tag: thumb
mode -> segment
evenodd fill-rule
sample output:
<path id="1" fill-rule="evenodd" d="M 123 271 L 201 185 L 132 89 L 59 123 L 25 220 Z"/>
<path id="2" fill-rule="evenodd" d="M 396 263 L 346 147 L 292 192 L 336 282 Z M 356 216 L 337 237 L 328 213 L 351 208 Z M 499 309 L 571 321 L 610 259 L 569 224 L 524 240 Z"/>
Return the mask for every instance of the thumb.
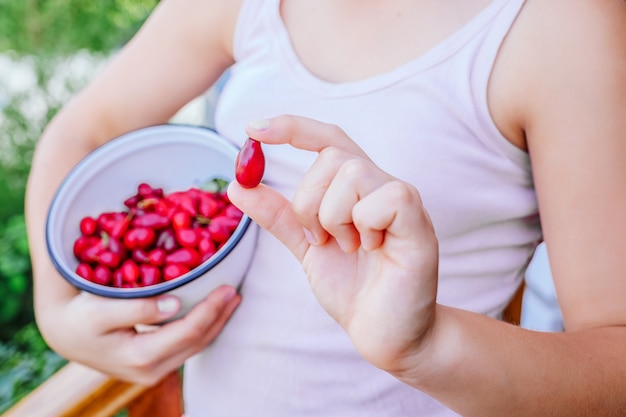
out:
<path id="1" fill-rule="evenodd" d="M 286 246 L 294 255 L 298 261 L 302 260 L 310 245 L 306 239 L 302 225 L 298 221 L 292 209 L 291 204 L 283 195 L 264 184 L 260 184 L 253 188 L 243 188 L 235 180 L 228 187 L 228 197 L 232 203 L 245 213 L 261 227 L 267 230 Z"/>

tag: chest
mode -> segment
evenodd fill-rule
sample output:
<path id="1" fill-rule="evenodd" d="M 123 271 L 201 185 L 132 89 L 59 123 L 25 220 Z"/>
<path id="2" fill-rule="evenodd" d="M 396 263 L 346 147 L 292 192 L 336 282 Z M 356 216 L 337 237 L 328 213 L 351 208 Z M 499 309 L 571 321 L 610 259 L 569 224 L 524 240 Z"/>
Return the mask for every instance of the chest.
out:
<path id="1" fill-rule="evenodd" d="M 352 0 L 318 0 L 313 2 L 305 0 L 282 0 L 280 4 L 281 17 L 288 32 L 294 50 L 305 67 L 313 74 L 324 80 L 334 82 L 349 82 L 374 76 L 392 70 L 422 55 L 458 30 L 489 4 L 492 0 L 407 0 L 364 1 Z"/>

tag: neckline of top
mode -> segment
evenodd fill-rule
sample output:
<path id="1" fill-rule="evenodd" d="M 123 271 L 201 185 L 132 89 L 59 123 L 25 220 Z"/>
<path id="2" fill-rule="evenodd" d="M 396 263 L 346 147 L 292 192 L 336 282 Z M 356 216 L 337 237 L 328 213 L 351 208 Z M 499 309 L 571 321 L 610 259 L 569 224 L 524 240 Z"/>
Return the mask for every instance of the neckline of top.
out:
<path id="1" fill-rule="evenodd" d="M 318 95 L 335 97 L 361 94 L 383 88 L 395 83 L 409 76 L 425 70 L 447 59 L 471 39 L 505 6 L 508 0 L 494 0 L 449 36 L 431 47 L 422 54 L 392 70 L 354 81 L 334 82 L 325 80 L 312 73 L 302 62 L 296 53 L 289 34 L 280 12 L 280 6 L 281 0 L 273 0 L 266 16 L 270 19 L 269 27 L 273 28 L 280 58 L 286 62 L 286 66 L 301 85 Z"/>

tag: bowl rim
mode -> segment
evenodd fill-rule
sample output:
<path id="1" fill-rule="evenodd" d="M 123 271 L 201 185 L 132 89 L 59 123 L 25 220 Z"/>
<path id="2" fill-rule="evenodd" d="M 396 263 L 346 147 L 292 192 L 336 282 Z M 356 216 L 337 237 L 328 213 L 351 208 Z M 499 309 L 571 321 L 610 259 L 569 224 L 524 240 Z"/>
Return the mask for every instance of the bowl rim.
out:
<path id="1" fill-rule="evenodd" d="M 103 297 L 122 299 L 143 298 L 155 296 L 174 290 L 193 281 L 215 267 L 231 252 L 235 249 L 249 228 L 252 222 L 251 218 L 244 213 L 237 227 L 225 244 L 212 256 L 206 261 L 185 274 L 172 280 L 149 286 L 134 288 L 125 288 L 111 287 L 91 282 L 81 277 L 58 259 L 51 237 L 52 232 L 50 220 L 58 203 L 59 195 L 70 180 L 70 177 L 111 146 L 119 146 L 120 142 L 132 140 L 134 137 L 148 134 L 152 131 L 166 130 L 182 130 L 200 134 L 221 141 L 238 152 L 239 148 L 231 141 L 220 135 L 215 129 L 204 126 L 175 123 L 167 123 L 148 126 L 130 131 L 114 138 L 101 145 L 78 161 L 66 175 L 56 190 L 49 207 L 46 219 L 45 238 L 49 258 L 56 269 L 66 281 L 78 289 Z"/>

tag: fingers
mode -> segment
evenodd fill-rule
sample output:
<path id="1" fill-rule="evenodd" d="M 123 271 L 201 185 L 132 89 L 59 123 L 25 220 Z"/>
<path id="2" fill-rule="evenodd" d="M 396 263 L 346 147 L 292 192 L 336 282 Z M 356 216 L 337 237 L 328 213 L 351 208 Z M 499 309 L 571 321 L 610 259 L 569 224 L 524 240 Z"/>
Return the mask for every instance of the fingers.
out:
<path id="1" fill-rule="evenodd" d="M 161 322 L 170 318 L 180 309 L 180 301 L 175 297 L 167 295 L 148 299 L 113 299 L 105 298 L 86 293 L 82 293 L 76 297 L 76 301 L 84 304 L 82 310 L 86 320 L 94 325 L 99 333 L 106 333 L 115 329 L 132 327 L 138 323 L 148 324 Z"/>
<path id="2" fill-rule="evenodd" d="M 318 217 L 320 224 L 324 229 L 334 237 L 341 248 L 347 253 L 355 251 L 361 246 L 362 238 L 354 223 L 353 208 L 365 197 L 380 187 L 392 177 L 377 168 L 370 162 L 360 159 L 350 159 L 342 165 L 328 187 L 320 204 Z M 370 239 L 376 233 L 372 230 L 368 235 Z"/>
<path id="3" fill-rule="evenodd" d="M 388 244 L 390 239 L 394 239 L 392 244 L 403 246 L 389 249 L 397 253 L 409 253 L 415 256 L 422 254 L 432 255 L 432 249 L 436 250 L 436 239 L 430 218 L 423 207 L 421 199 L 417 190 L 408 184 L 400 181 L 389 181 L 356 203 L 352 211 L 352 220 L 360 235 L 362 247 L 367 250 L 374 250 L 379 248 L 384 244 Z"/>
<path id="4" fill-rule="evenodd" d="M 126 364 L 127 371 L 134 381 L 149 385 L 155 382 L 169 372 L 183 364 L 185 360 L 202 350 L 217 337 L 240 302 L 241 298 L 233 287 L 225 286 L 217 289 L 207 296 L 205 300 L 197 304 L 184 318 L 170 322 L 150 332 L 134 334 L 125 333 L 118 333 L 120 347 L 116 353 Z"/>
<path id="5" fill-rule="evenodd" d="M 295 215 L 290 202 L 278 192 L 262 184 L 254 188 L 244 189 L 235 181 L 229 185 L 227 192 L 230 201 L 247 214 L 261 227 L 269 231 L 289 249 L 300 262 L 310 245 L 307 241 L 302 227 Z"/>
<path id="6" fill-rule="evenodd" d="M 269 119 L 254 121 L 248 124 L 245 132 L 252 138 L 264 143 L 273 144 L 289 144 L 296 148 L 315 152 L 319 152 L 331 147 L 347 151 L 360 157 L 368 158 L 364 152 L 342 129 L 335 125 L 320 122 L 313 119 L 298 116 L 282 115 Z"/>
<path id="7" fill-rule="evenodd" d="M 237 294 L 235 289 L 229 286 L 225 286 L 217 289 L 210 294 L 201 302 L 196 305 L 184 318 L 165 324 L 158 331 L 136 335 L 137 342 L 134 348 L 141 352 L 141 356 L 148 359 L 147 367 L 153 367 L 156 374 L 161 370 L 165 372 L 173 366 L 178 366 L 185 360 L 203 349 L 217 337 L 241 301 L 241 296 Z M 148 361 L 151 357 L 155 362 Z"/>

